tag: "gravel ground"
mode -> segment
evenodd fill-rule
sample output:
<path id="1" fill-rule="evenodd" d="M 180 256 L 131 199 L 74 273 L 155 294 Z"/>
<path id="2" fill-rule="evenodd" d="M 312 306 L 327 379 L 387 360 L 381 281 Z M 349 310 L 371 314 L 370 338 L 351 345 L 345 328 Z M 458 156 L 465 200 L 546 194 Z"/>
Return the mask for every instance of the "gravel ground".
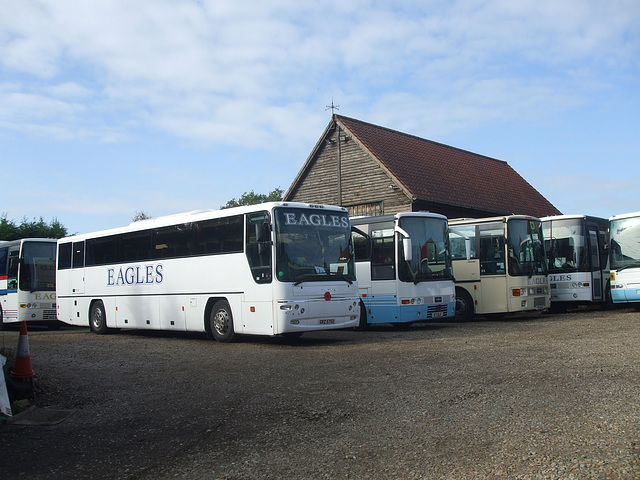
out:
<path id="1" fill-rule="evenodd" d="M 124 331 L 104 336 L 91 335 L 87 329 L 64 329 L 54 332 L 32 327 L 29 332 L 31 359 L 40 390 L 36 411 L 76 410 L 60 424 L 28 426 L 5 422 L 0 425 L 0 477 L 39 479 L 275 479 L 640 479 L 640 312 L 624 309 L 613 311 L 580 311 L 562 315 L 534 314 L 495 321 L 485 320 L 464 324 L 423 324 L 400 330 L 385 326 L 365 331 L 340 331 L 306 334 L 296 341 L 249 337 L 231 345 L 207 341 L 203 335 Z M 18 331 L 0 332 L 0 348 L 17 345 Z"/>

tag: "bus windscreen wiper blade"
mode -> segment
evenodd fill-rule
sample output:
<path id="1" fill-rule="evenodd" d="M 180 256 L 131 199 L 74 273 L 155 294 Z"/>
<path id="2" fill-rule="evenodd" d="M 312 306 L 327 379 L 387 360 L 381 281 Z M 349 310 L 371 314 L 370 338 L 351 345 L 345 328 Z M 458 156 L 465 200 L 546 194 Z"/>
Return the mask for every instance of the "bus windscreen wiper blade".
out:
<path id="1" fill-rule="evenodd" d="M 620 271 L 621 271 L 628 268 L 635 268 L 640 267 L 640 262 L 637 262 L 633 264 L 628 264 L 620 267 L 615 270 Z"/>

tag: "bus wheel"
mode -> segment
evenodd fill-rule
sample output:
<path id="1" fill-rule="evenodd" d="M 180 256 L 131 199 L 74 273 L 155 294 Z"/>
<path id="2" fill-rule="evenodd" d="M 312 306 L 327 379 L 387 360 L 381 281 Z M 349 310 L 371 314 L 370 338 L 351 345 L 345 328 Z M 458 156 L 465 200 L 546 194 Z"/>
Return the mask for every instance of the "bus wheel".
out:
<path id="1" fill-rule="evenodd" d="M 467 322 L 471 320 L 474 314 L 474 310 L 473 301 L 471 297 L 467 291 L 461 288 L 456 288 L 455 318 L 456 321 L 461 322 Z"/>
<path id="2" fill-rule="evenodd" d="M 106 319 L 106 315 L 104 306 L 102 301 L 96 301 L 91 306 L 89 322 L 91 331 L 97 334 L 104 334 L 107 332 Z"/>
<path id="3" fill-rule="evenodd" d="M 209 321 L 209 326 L 214 339 L 220 342 L 228 343 L 233 341 L 235 339 L 236 335 L 234 331 L 233 319 L 230 307 L 226 300 L 221 300 L 216 302 L 211 311 Z"/>

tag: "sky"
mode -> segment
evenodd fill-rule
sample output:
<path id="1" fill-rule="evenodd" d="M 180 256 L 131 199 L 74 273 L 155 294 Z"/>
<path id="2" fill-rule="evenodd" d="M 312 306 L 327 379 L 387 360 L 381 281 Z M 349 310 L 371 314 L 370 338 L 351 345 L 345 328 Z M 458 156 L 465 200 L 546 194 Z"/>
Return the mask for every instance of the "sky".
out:
<path id="1" fill-rule="evenodd" d="M 298 0 L 93 0 L 0 0 L 0 159 L 2 186 L 0 214 L 19 223 L 24 219 L 58 220 L 72 235 L 127 225 L 139 211 L 154 217 L 193 210 L 216 209 L 246 192 L 268 193 L 277 188 L 288 189 L 330 121 L 332 101 L 339 114 L 505 161 L 562 212 L 604 216 L 640 210 L 640 2 L 636 0 L 442 0 L 389 1 L 353 0 L 302 2 Z"/>

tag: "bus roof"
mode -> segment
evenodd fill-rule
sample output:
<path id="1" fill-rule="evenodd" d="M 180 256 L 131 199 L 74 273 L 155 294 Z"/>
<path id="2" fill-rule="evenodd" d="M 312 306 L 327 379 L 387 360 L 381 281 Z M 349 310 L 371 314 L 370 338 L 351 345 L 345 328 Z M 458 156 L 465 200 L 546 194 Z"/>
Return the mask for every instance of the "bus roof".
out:
<path id="1" fill-rule="evenodd" d="M 429 212 L 399 212 L 399 213 L 376 216 L 362 216 L 350 217 L 350 221 L 354 224 L 358 224 L 367 223 L 389 221 L 397 218 L 408 217 L 412 217 L 435 218 L 440 219 L 447 220 L 447 217 L 441 214 Z"/>
<path id="2" fill-rule="evenodd" d="M 347 213 L 347 208 L 330 205 L 296 202 L 268 202 L 266 203 L 235 207 L 217 210 L 212 209 L 206 210 L 199 210 L 174 214 L 133 222 L 127 226 L 117 227 L 94 232 L 89 232 L 65 237 L 64 240 L 75 239 L 80 239 L 106 236 L 116 234 L 148 229 L 148 228 L 168 226 L 184 223 L 188 223 L 211 219 L 220 218 L 265 210 L 270 210 L 276 207 L 310 208 L 320 210 Z"/>
<path id="3" fill-rule="evenodd" d="M 614 215 L 610 217 L 610 221 L 613 220 L 628 218 L 636 217 L 640 217 L 640 210 L 636 212 L 626 213 L 622 214 Z"/>
<path id="4" fill-rule="evenodd" d="M 605 218 L 592 216 L 584 214 L 567 214 L 565 215 L 561 215 L 549 216 L 540 218 L 540 220 L 545 221 L 561 220 L 574 219 L 585 219 L 597 222 L 604 222 L 609 221 Z"/>
<path id="5" fill-rule="evenodd" d="M 531 220 L 540 220 L 540 218 L 534 216 L 524 215 L 506 215 L 502 216 L 479 218 L 465 218 L 449 219 L 449 224 L 475 224 L 479 223 L 502 222 L 506 222 L 510 220 L 520 219 Z"/>

